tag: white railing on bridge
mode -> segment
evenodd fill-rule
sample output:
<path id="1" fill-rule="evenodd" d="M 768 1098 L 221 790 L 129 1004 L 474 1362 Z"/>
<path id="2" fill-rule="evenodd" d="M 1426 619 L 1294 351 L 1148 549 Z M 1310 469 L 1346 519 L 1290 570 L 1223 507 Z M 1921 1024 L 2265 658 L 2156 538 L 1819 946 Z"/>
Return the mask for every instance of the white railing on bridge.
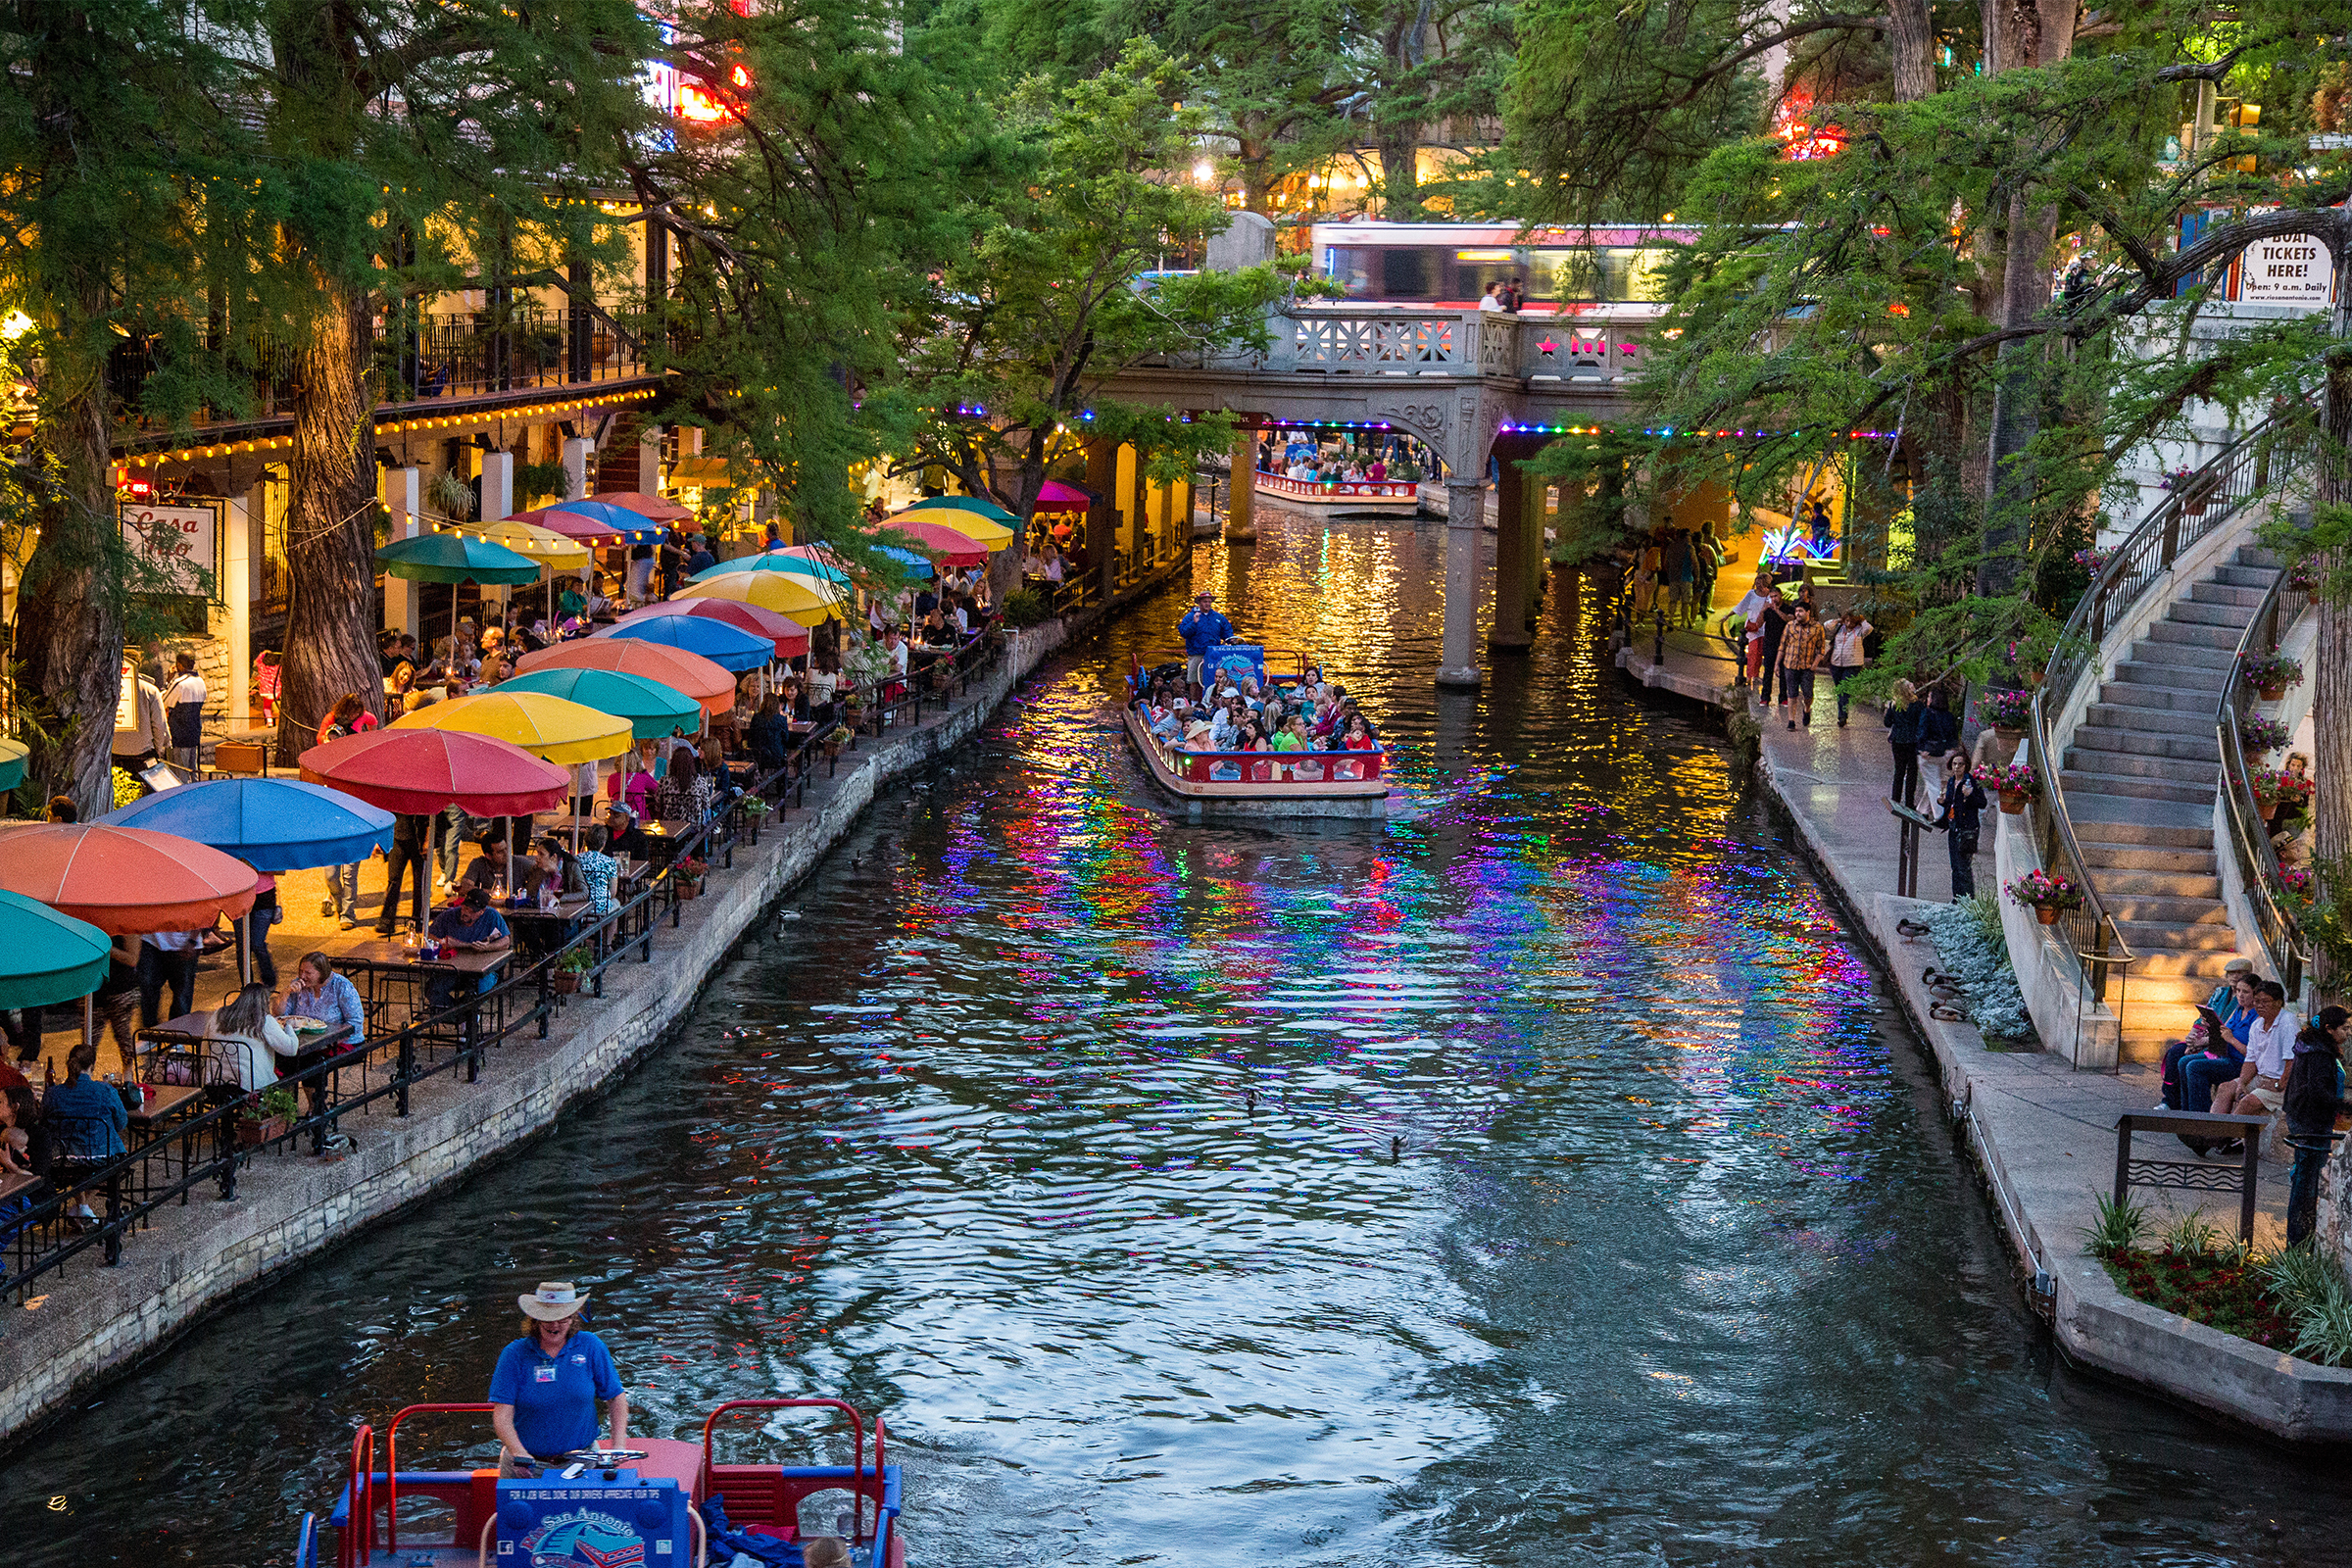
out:
<path id="1" fill-rule="evenodd" d="M 1302 305 L 1271 318 L 1269 350 L 1191 360 L 1192 368 L 1309 374 L 1483 376 L 1610 382 L 1626 379 L 1637 370 L 1658 308 L 1641 306 L 1610 308 L 1576 316 L 1521 315 L 1410 307 Z"/>

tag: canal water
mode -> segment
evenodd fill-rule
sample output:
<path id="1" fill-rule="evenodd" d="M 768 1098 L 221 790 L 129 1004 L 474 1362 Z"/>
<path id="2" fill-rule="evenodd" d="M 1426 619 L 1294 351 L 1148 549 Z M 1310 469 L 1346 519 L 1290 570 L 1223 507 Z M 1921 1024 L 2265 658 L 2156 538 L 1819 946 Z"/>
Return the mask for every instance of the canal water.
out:
<path id="1" fill-rule="evenodd" d="M 1627 695 L 1595 658 L 1603 627 L 1572 581 L 1556 584 L 1534 655 L 1500 660 L 1478 697 L 1436 695 L 1443 526 L 1274 519 L 1253 551 L 1203 546 L 1195 577 L 1269 646 L 1310 649 L 1384 720 L 1406 786 L 1388 824 L 1200 826 L 1170 818 L 1145 791 L 1115 730 L 1116 667 L 1167 645 L 1186 594 L 1172 589 L 1025 686 L 967 754 L 880 804 L 657 1058 L 530 1152 L 264 1290 L 43 1434 L 0 1469 L 0 1552 L 11 1565 L 284 1563 L 299 1515 L 331 1497 L 354 1425 L 414 1401 L 476 1399 L 533 1281 L 579 1280 L 630 1382 L 636 1431 L 687 1437 L 726 1397 L 827 1395 L 889 1414 L 915 1565 L 2193 1564 L 2343 1562 L 2334 1474 L 2053 1364 L 1937 1104 L 1933 1079 L 1849 930 L 1699 722 Z M 761 1451 L 795 1460 L 822 1451 L 818 1433 L 783 1424 Z"/>

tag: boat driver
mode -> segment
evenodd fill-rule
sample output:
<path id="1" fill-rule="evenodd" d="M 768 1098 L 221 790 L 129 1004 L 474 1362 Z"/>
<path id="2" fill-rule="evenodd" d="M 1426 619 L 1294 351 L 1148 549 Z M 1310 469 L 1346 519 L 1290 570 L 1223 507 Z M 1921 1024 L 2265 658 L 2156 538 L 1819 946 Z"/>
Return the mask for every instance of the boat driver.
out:
<path id="1" fill-rule="evenodd" d="M 523 1335 L 502 1350 L 486 1395 L 501 1446 L 500 1475 L 506 1478 L 535 1479 L 540 1467 L 533 1461 L 590 1448 L 598 1435 L 598 1400 L 610 1403 L 612 1447 L 626 1446 L 629 1405 L 613 1357 L 598 1336 L 579 1327 L 579 1315 L 588 1301 L 569 1282 L 545 1282 L 516 1301 L 524 1315 Z"/>
<path id="2" fill-rule="evenodd" d="M 1236 631 L 1230 620 L 1215 609 L 1213 595 L 1205 590 L 1196 595 L 1195 606 L 1179 622 L 1177 629 L 1186 646 L 1188 682 L 1196 687 L 1201 683 L 1203 662 L 1215 647 L 1235 639 Z"/>

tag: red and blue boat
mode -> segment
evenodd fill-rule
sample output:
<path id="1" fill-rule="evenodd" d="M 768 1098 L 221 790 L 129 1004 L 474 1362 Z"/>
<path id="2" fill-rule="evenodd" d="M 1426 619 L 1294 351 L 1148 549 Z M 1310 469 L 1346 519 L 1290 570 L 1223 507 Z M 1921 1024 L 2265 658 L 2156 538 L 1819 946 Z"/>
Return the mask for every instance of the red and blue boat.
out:
<path id="1" fill-rule="evenodd" d="M 1222 818 L 1290 817 L 1386 818 L 1389 808 L 1388 750 L 1219 752 L 1164 742 L 1152 735 L 1138 704 L 1150 687 L 1152 667 L 1131 656 L 1123 716 L 1124 730 L 1155 791 L 1184 807 L 1188 815 Z M 1210 682 L 1225 667 L 1258 680 L 1261 686 L 1293 693 L 1305 681 L 1306 667 L 1302 654 L 1236 645 L 1218 649 L 1201 673 Z M 1183 662 L 1180 654 L 1166 657 L 1160 662 Z"/>
<path id="2" fill-rule="evenodd" d="M 698 1568 L 733 1562 L 742 1550 L 768 1568 L 798 1568 L 805 1541 L 829 1533 L 848 1548 L 855 1568 L 906 1568 L 900 1468 L 885 1459 L 886 1424 L 878 1413 L 870 1420 L 871 1463 L 865 1456 L 870 1424 L 854 1406 L 832 1399 L 745 1399 L 721 1403 L 705 1421 L 700 1442 L 632 1438 L 628 1448 L 589 1450 L 553 1459 L 536 1479 L 502 1478 L 497 1468 L 403 1471 L 398 1460 L 404 1426 L 419 1418 L 469 1414 L 487 1428 L 491 1405 L 478 1403 L 417 1404 L 398 1411 L 384 1431 L 380 1469 L 374 1429 L 364 1424 L 353 1437 L 348 1480 L 325 1521 L 306 1513 L 299 1528 L 293 1568 Z M 846 1417 L 854 1436 L 852 1466 L 720 1463 L 713 1441 L 721 1422 L 739 1413 L 820 1407 Z M 832 1515 L 832 1530 L 803 1533 L 804 1510 Z"/>

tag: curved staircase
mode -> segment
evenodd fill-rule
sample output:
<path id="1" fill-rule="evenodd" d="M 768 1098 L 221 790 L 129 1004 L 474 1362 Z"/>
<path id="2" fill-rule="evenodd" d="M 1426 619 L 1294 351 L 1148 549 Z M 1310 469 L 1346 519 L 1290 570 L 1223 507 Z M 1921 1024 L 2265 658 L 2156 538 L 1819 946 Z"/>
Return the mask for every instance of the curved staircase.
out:
<path id="1" fill-rule="evenodd" d="M 2126 1056 L 2152 1055 L 2184 1031 L 2239 946 L 2225 909 L 2214 833 L 2214 806 L 2222 769 L 2214 717 L 2233 666 L 2234 651 L 2280 568 L 2276 558 L 2249 544 L 2182 591 L 2114 667 L 2116 678 L 2103 682 L 2061 758 L 2063 797 L 2085 872 L 2125 944 L 2137 956 L 2129 972 L 2122 1031 Z"/>

